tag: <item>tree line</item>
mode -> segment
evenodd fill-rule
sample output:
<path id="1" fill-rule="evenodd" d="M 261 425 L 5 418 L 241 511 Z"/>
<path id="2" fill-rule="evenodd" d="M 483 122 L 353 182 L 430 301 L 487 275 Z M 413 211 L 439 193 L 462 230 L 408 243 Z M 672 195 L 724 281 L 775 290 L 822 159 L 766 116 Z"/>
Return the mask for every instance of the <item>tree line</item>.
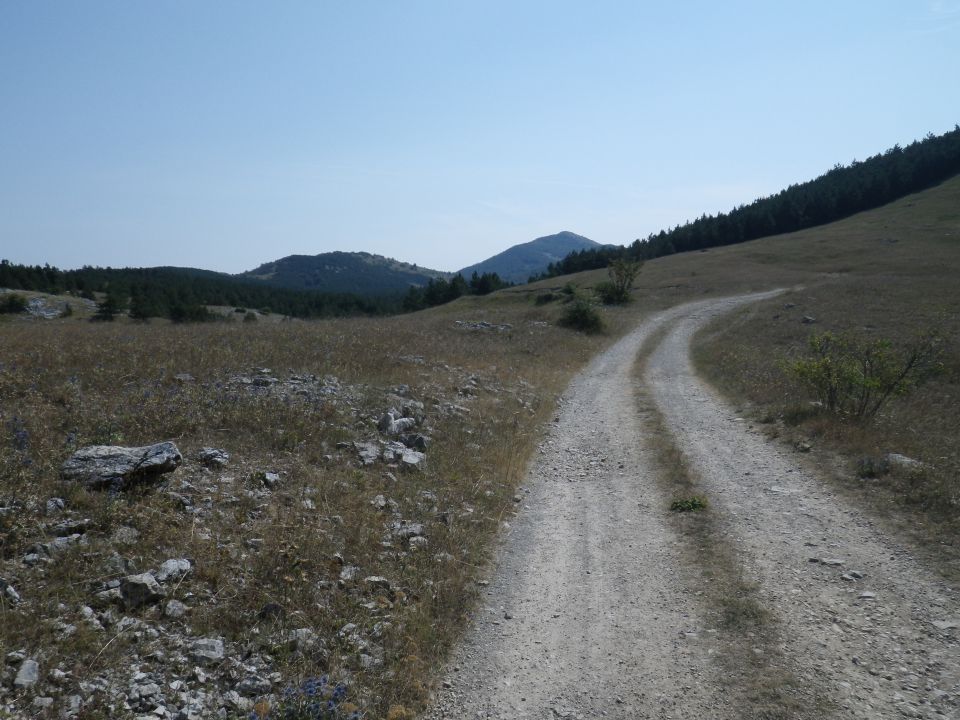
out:
<path id="1" fill-rule="evenodd" d="M 179 323 L 215 319 L 207 306 L 230 306 L 305 318 L 365 315 L 372 316 L 410 312 L 445 303 L 467 294 L 484 295 L 507 286 L 496 273 L 473 274 L 468 282 L 460 273 L 449 280 L 433 279 L 424 287 L 412 286 L 406 294 L 370 296 L 284 288 L 209 271 L 178 268 L 113 269 L 86 266 L 78 270 L 61 270 L 51 266 L 30 266 L 13 264 L 6 260 L 0 260 L 0 287 L 56 294 L 71 294 L 98 302 L 97 319 L 109 320 L 124 312 L 134 319 L 145 320 L 152 317 L 164 317 Z"/>
<path id="2" fill-rule="evenodd" d="M 700 218 L 636 241 L 626 247 L 602 248 L 574 252 L 548 267 L 547 271 L 531 280 L 551 277 L 605 267 L 616 258 L 647 260 L 676 253 L 739 243 L 772 235 L 792 232 L 832 222 L 886 204 L 909 194 L 928 188 L 960 173 L 960 124 L 940 137 L 932 134 L 905 147 L 897 145 L 882 153 L 847 165 L 839 164 L 814 180 L 792 185 L 776 194 L 713 216 L 704 214 Z"/>
<path id="3" fill-rule="evenodd" d="M 212 319 L 206 306 L 235 306 L 303 318 L 360 315 L 380 315 L 398 312 L 402 309 L 402 296 L 368 297 L 351 294 L 293 290 L 269 285 L 208 271 L 178 268 L 115 269 L 86 266 L 77 270 L 63 270 L 50 266 L 25 266 L 0 260 L 0 287 L 56 294 L 71 294 L 92 300 L 98 299 L 104 318 L 126 310 L 135 319 L 163 317 L 178 321 L 194 321 Z"/>

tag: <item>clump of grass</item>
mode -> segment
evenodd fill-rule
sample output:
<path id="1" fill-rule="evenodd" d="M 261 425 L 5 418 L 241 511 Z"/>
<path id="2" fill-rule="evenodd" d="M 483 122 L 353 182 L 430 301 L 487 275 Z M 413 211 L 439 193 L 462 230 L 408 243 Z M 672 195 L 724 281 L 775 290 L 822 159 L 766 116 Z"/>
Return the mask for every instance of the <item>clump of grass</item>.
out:
<path id="1" fill-rule="evenodd" d="M 679 513 L 690 512 L 697 512 L 705 510 L 709 507 L 709 503 L 706 497 L 699 495 L 693 495 L 688 497 L 679 498 L 672 501 L 670 507 L 670 511 Z"/>

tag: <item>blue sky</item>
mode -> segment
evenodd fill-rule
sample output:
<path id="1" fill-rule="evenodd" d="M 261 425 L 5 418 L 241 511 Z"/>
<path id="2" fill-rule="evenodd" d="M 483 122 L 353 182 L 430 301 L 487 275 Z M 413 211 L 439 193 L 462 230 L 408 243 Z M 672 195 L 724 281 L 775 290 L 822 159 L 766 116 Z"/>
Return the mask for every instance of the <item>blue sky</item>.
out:
<path id="1" fill-rule="evenodd" d="M 953 128 L 960 119 L 960 0 L 757 2 L 382 1 L 312 2 L 65 2 L 0 0 L 0 258 L 63 267 L 180 265 L 238 272 L 289 254 L 363 249 L 446 271 L 466 266 L 521 242 L 566 228 L 601 242 L 624 243 L 699 216 L 724 210 L 820 174 L 834 165 Z"/>

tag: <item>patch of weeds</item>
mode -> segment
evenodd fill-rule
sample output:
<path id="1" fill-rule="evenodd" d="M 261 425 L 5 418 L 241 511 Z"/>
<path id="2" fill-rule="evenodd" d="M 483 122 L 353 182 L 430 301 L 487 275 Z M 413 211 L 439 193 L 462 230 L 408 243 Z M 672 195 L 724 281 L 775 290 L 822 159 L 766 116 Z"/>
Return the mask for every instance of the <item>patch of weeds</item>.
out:
<path id="1" fill-rule="evenodd" d="M 535 296 L 534 303 L 537 306 L 542 306 L 558 300 L 562 297 L 560 294 L 549 291 Z"/>
<path id="2" fill-rule="evenodd" d="M 695 495 L 693 496 L 676 499 L 671 503 L 670 508 L 671 512 L 697 512 L 705 510 L 709 507 L 709 503 L 706 497 Z"/>

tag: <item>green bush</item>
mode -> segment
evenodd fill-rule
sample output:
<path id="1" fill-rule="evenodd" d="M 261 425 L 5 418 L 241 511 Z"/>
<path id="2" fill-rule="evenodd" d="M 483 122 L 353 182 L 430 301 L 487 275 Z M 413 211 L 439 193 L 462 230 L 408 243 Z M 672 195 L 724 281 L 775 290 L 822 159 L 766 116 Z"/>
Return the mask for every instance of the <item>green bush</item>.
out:
<path id="1" fill-rule="evenodd" d="M 611 262 L 608 268 L 609 280 L 601 282 L 595 286 L 594 290 L 604 304 L 624 304 L 629 302 L 633 284 L 643 265 L 642 261 L 631 261 L 624 259 L 618 259 Z"/>
<path id="2" fill-rule="evenodd" d="M 14 314 L 22 312 L 27 309 L 27 299 L 19 294 L 9 294 L 4 297 L 0 304 L 0 314 Z"/>
<path id="3" fill-rule="evenodd" d="M 256 313 L 252 311 L 247 311 L 243 318 L 245 323 L 257 322 L 258 318 Z"/>
<path id="4" fill-rule="evenodd" d="M 816 397 L 822 408 L 830 412 L 860 419 L 871 419 L 891 398 L 905 394 L 917 385 L 941 369 L 941 351 L 939 335 L 933 332 L 918 335 L 911 343 L 898 347 L 888 340 L 873 340 L 851 335 L 837 335 L 827 332 L 810 338 L 808 356 L 795 361 L 787 367 L 796 380 Z"/>
<path id="5" fill-rule="evenodd" d="M 575 300 L 566 307 L 558 322 L 562 326 L 591 334 L 601 332 L 604 326 L 602 318 L 596 309 L 586 300 L 580 298 Z"/>
<path id="6" fill-rule="evenodd" d="M 594 286 L 594 291 L 602 303 L 607 305 L 624 304 L 629 301 L 629 291 L 624 290 L 611 281 L 603 281 Z"/>

